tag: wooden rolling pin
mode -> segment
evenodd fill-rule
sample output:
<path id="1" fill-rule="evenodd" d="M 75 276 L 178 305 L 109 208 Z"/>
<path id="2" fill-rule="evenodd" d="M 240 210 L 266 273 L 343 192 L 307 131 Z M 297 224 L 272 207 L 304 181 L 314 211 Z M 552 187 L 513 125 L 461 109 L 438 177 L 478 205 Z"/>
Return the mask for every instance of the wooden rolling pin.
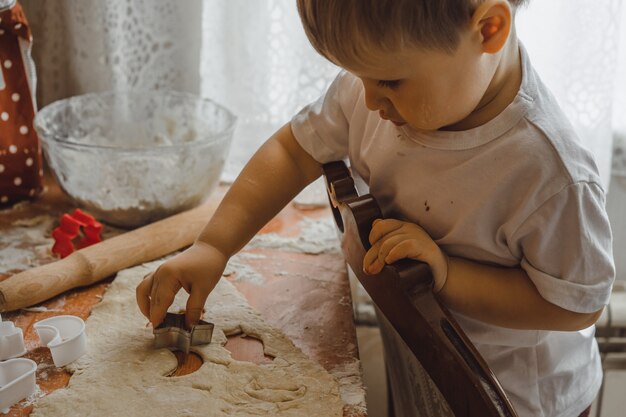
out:
<path id="1" fill-rule="evenodd" d="M 61 260 L 18 273 L 0 283 L 0 312 L 10 311 L 35 305 L 73 288 L 92 284 L 116 273 L 121 270 L 159 258 L 192 244 L 217 208 L 218 201 L 210 201 L 195 208 L 114 237 L 77 251 Z"/>

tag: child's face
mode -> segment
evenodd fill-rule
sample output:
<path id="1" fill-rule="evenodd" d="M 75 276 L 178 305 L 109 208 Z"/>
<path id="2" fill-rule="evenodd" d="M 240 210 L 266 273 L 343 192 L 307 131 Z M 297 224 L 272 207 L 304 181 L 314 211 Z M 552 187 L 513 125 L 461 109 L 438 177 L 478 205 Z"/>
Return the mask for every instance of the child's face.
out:
<path id="1" fill-rule="evenodd" d="M 370 110 L 379 112 L 381 118 L 390 120 L 398 125 L 407 124 L 418 130 L 435 130 L 451 126 L 462 121 L 489 100 L 490 94 L 486 94 L 497 67 L 497 55 L 485 54 L 478 43 L 470 35 L 463 37 L 456 51 L 452 55 L 444 51 L 416 48 L 406 48 L 394 53 L 379 53 L 371 61 L 374 65 L 358 65 L 345 68 L 363 80 L 366 104 Z"/>

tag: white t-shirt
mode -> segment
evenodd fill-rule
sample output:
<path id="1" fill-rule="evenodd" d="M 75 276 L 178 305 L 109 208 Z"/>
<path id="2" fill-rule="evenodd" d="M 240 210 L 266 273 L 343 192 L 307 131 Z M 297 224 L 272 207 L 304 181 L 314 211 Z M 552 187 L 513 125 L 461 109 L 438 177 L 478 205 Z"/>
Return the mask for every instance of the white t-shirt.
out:
<path id="1" fill-rule="evenodd" d="M 320 163 L 348 158 L 353 171 L 369 185 L 369 191 L 378 201 L 385 217 L 402 219 L 421 225 L 447 254 L 484 263 L 523 268 L 545 300 L 572 311 L 586 313 L 597 311 L 608 303 L 615 272 L 612 254 L 612 238 L 605 206 L 605 196 L 593 157 L 579 142 L 576 134 L 554 98 L 533 69 L 524 48 L 520 47 L 523 75 L 521 87 L 513 102 L 492 120 L 479 127 L 464 131 L 417 132 L 407 125 L 398 127 L 366 108 L 362 82 L 347 71 L 340 73 L 323 97 L 300 111 L 291 121 L 293 133 L 302 147 Z M 593 327 L 575 332 L 513 330 L 494 326 L 455 313 L 459 323 L 495 373 L 520 416 L 575 417 L 593 401 L 601 384 L 601 367 Z"/>

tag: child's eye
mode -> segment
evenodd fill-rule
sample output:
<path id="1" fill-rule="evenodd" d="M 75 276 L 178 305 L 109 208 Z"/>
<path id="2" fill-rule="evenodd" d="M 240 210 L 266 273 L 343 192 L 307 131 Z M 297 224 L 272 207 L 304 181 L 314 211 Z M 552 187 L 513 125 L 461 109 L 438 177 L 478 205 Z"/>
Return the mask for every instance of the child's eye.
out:
<path id="1" fill-rule="evenodd" d="M 398 87 L 400 83 L 400 80 L 378 80 L 377 83 L 378 86 L 381 87 L 394 89 Z"/>

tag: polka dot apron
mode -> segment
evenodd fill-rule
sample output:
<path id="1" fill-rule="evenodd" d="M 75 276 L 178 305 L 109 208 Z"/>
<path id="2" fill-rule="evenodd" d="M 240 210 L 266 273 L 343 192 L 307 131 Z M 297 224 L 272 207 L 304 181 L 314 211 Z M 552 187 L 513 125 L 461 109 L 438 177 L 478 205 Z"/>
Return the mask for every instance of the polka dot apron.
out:
<path id="1" fill-rule="evenodd" d="M 30 49 L 32 37 L 26 18 L 19 3 L 9 0 L 0 1 L 0 209 L 22 200 L 33 198 L 42 192 L 42 166 L 41 149 L 37 135 L 33 127 L 33 121 L 35 113 L 35 99 L 33 94 L 35 78 L 33 61 L 30 56 Z"/>

